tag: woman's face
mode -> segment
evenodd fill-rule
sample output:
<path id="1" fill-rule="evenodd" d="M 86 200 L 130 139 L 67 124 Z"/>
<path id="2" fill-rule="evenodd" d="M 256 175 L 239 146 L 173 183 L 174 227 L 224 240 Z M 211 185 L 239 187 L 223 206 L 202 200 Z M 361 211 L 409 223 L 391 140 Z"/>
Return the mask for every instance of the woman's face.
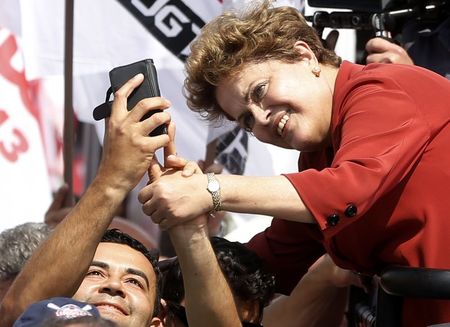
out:
<path id="1" fill-rule="evenodd" d="M 332 91 L 337 69 L 329 69 L 333 73 L 327 74 L 323 70 L 319 78 L 312 73 L 312 68 L 317 65 L 310 59 L 303 59 L 294 63 L 289 63 L 273 60 L 257 63 L 244 64 L 238 74 L 222 81 L 216 89 L 216 96 L 218 103 L 225 112 L 234 119 L 244 128 L 252 131 L 259 140 L 286 148 L 291 148 L 303 151 L 314 151 L 329 143 L 329 133 L 331 117 L 332 97 Z"/>

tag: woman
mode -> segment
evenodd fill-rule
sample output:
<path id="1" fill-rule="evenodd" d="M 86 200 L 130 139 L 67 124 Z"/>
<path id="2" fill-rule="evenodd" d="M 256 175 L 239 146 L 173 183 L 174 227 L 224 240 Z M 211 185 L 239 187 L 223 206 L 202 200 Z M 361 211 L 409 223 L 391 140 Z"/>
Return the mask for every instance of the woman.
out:
<path id="1" fill-rule="evenodd" d="M 413 66 L 376 64 L 364 66 L 343 62 L 333 53 L 323 48 L 321 41 L 297 11 L 291 8 L 270 9 L 267 3 L 242 17 L 230 13 L 224 14 L 205 26 L 193 46 L 187 65 L 186 87 L 189 107 L 212 121 L 224 117 L 237 122 L 261 141 L 301 151 L 299 172 L 276 177 L 213 176 L 196 173 L 189 177 L 190 168 L 164 176 L 142 190 L 139 197 L 145 212 L 165 229 L 209 211 L 224 210 L 277 216 L 270 228 L 253 238 L 249 245 L 269 262 L 277 274 L 279 291 L 289 292 L 311 264 L 324 252 L 328 252 L 340 267 L 374 275 L 390 264 L 450 269 L 449 241 L 450 227 L 448 195 L 450 191 L 450 109 L 450 81 L 427 70 Z M 404 326 L 423 326 L 427 324 L 450 321 L 450 304 L 431 300 L 425 307 L 423 301 L 408 299 L 404 307 Z"/>

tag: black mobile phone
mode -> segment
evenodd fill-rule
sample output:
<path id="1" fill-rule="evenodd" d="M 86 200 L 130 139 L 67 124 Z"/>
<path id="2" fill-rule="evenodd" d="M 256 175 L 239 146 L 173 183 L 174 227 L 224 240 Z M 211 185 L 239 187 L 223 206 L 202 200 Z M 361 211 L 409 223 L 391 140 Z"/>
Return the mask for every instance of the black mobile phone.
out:
<path id="1" fill-rule="evenodd" d="M 156 69 L 152 59 L 146 59 L 126 65 L 117 67 L 113 69 L 109 72 L 109 76 L 111 85 L 111 92 L 114 93 L 124 85 L 131 78 L 140 73 L 144 74 L 144 80 L 130 95 L 127 100 L 127 109 L 130 110 L 141 100 L 145 98 L 160 96 L 160 92 L 158 82 Z M 108 105 L 102 105 L 94 109 L 94 119 L 99 120 L 108 117 L 110 114 L 110 104 Z M 167 128 L 166 124 L 162 124 L 153 130 L 149 135 L 154 136 L 163 134 L 167 134 Z M 141 120 L 146 119 L 157 112 L 162 112 L 162 110 L 153 110 L 144 115 Z M 109 93 L 108 93 L 106 104 L 108 104 Z"/>

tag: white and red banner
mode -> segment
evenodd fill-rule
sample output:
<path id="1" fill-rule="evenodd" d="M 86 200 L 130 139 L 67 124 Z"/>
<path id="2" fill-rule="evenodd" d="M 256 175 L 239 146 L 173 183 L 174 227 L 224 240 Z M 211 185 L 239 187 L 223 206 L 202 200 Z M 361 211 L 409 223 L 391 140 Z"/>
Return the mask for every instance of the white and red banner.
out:
<path id="1" fill-rule="evenodd" d="M 22 223 L 32 221 L 42 221 L 51 199 L 50 187 L 41 135 L 38 123 L 38 112 L 32 100 L 30 87 L 25 78 L 22 56 L 17 40 L 6 28 L 0 28 L 0 177 L 0 211 L 0 231 L 10 228 Z"/>

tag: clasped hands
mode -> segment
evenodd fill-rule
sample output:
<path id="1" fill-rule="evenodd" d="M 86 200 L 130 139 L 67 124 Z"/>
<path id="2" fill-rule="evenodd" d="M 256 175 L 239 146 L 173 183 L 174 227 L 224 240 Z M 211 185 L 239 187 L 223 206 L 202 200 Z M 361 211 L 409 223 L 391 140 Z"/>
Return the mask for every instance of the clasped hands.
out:
<path id="1" fill-rule="evenodd" d="M 159 225 L 161 229 L 166 230 L 181 224 L 185 225 L 187 224 L 202 225 L 203 228 L 207 223 L 207 213 L 212 210 L 212 197 L 206 189 L 207 182 L 207 178 L 198 164 L 193 161 L 188 161 L 176 155 L 174 143 L 174 125 L 169 129 L 170 143 L 164 149 L 164 166 L 160 165 L 156 158 L 153 159 L 149 169 L 149 184 L 142 189 L 139 193 L 138 198 L 142 205 L 142 209 L 144 213 L 150 216 L 153 222 Z"/>

